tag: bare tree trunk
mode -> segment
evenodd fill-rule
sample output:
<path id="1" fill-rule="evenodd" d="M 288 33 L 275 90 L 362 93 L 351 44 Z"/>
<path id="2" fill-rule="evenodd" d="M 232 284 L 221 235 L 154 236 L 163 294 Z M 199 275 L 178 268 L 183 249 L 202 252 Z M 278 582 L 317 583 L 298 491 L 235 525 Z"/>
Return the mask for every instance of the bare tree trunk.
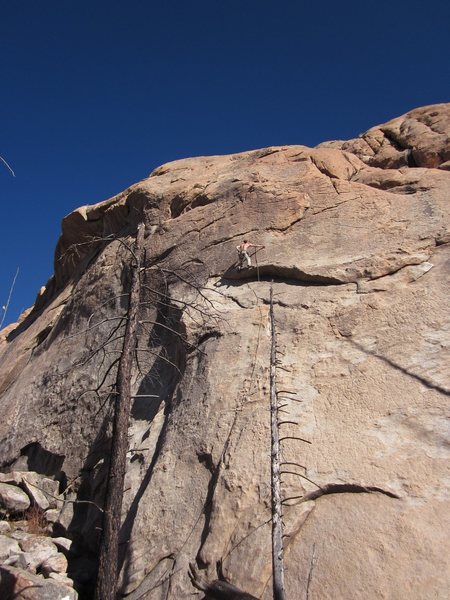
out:
<path id="1" fill-rule="evenodd" d="M 226 581 L 216 580 L 210 583 L 202 577 L 200 576 L 196 567 L 193 563 L 190 563 L 189 568 L 189 576 L 194 587 L 204 592 L 206 600 L 257 600 L 256 597 L 243 591 Z"/>
<path id="2" fill-rule="evenodd" d="M 274 600 L 285 600 L 284 577 L 283 544 L 282 505 L 281 497 L 280 474 L 280 446 L 278 424 L 278 405 L 276 383 L 276 335 L 273 305 L 273 290 L 271 286 L 270 293 L 270 306 L 271 344 L 270 367 L 270 397 L 271 419 L 271 476 L 272 498 L 272 555 L 273 577 L 273 596 Z"/>
<path id="3" fill-rule="evenodd" d="M 133 359 L 133 354 L 136 344 L 137 317 L 140 298 L 140 271 L 143 252 L 144 224 L 140 223 L 138 227 L 131 270 L 131 282 L 127 318 L 122 351 L 119 363 L 116 384 L 116 398 L 106 495 L 96 591 L 96 600 L 112 600 L 116 597 L 118 576 L 118 540 L 121 523 L 121 514 L 126 464 L 126 456 L 128 449 L 128 428 L 131 400 L 131 374 Z"/>

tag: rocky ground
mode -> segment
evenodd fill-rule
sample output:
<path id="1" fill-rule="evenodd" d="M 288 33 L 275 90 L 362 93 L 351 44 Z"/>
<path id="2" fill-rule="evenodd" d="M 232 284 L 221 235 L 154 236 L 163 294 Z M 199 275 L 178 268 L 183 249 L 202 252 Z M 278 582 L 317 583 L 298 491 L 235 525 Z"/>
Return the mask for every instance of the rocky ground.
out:
<path id="1" fill-rule="evenodd" d="M 83 584 L 91 580 L 96 569 L 95 562 L 86 558 L 73 541 L 66 537 L 73 514 L 69 493 L 59 494 L 60 483 L 53 478 L 49 478 L 32 471 L 19 472 L 15 471 L 0 475 L 0 514 L 3 518 L 0 522 L 0 588 L 3 598 L 40 598 L 52 600 L 75 600 L 79 597 L 73 586 L 83 589 Z M 71 564 L 69 569 L 68 558 Z"/>
<path id="2" fill-rule="evenodd" d="M 112 409 L 111 393 L 127 303 L 131 243 L 139 222 L 146 224 L 146 267 L 142 274 L 143 288 L 138 346 L 133 375 L 133 394 L 121 543 L 121 595 L 129 599 L 169 600 L 202 596 L 189 579 L 189 562 L 208 581 L 223 575 L 229 582 L 263 600 L 271 599 L 270 426 L 268 387 L 270 344 L 268 300 L 273 287 L 278 343 L 277 381 L 287 422 L 280 425 L 284 461 L 292 464 L 283 475 L 287 599 L 447 599 L 449 586 L 449 381 L 450 103 L 417 109 L 348 141 L 331 141 L 314 148 L 288 145 L 221 157 L 199 157 L 162 165 L 147 178 L 105 202 L 80 208 L 65 218 L 55 257 L 55 273 L 23 320 L 0 333 L 0 461 L 6 478 L 20 470 L 22 483 L 3 482 L 30 496 L 23 481 L 31 470 L 58 484 L 64 499 L 64 533 L 81 555 L 67 553 L 69 578 L 78 561 L 97 555 Z M 236 270 L 236 246 L 244 237 L 261 246 L 250 269 Z M 27 544 L 4 526 L 6 562 L 29 552 Z M 80 596 L 88 597 L 95 577 L 94 571 L 73 580 Z M 56 585 L 44 562 L 33 566 L 41 583 Z M 23 558 L 1 569 L 17 582 Z"/>

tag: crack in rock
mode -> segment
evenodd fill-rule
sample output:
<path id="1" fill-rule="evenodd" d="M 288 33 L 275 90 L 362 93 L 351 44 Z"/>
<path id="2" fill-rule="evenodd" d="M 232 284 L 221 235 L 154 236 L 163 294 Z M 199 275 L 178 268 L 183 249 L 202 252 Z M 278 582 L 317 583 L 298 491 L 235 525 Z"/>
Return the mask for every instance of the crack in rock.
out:
<path id="1" fill-rule="evenodd" d="M 292 506 L 317 499 L 325 495 L 348 493 L 379 493 L 395 499 L 400 499 L 400 496 L 388 490 L 375 486 L 365 486 L 358 484 L 345 483 L 343 484 L 331 483 L 320 487 L 320 489 L 315 490 L 305 495 L 297 502 L 293 504 L 289 504 L 288 506 Z M 289 501 L 289 498 L 284 501 Z"/>

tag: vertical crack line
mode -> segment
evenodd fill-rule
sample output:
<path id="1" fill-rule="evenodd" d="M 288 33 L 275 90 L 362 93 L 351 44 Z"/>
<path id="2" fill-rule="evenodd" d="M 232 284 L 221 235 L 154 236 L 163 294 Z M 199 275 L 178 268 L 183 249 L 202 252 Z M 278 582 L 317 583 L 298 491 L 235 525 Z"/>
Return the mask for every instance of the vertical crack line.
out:
<path id="1" fill-rule="evenodd" d="M 271 284 L 270 293 L 270 307 L 269 312 L 271 335 L 270 372 L 270 401 L 271 423 L 271 478 L 272 500 L 272 560 L 273 582 L 273 596 L 274 600 L 285 600 L 284 571 L 283 542 L 282 506 L 281 493 L 280 470 L 280 445 L 278 425 L 278 408 L 276 382 L 276 334 L 273 303 L 273 287 Z"/>
<path id="2" fill-rule="evenodd" d="M 316 561 L 316 556 L 315 551 L 316 545 L 317 544 L 313 543 L 311 560 L 310 565 L 307 582 L 306 595 L 306 600 L 310 600 L 310 588 L 312 580 L 313 572 L 315 567 Z"/>

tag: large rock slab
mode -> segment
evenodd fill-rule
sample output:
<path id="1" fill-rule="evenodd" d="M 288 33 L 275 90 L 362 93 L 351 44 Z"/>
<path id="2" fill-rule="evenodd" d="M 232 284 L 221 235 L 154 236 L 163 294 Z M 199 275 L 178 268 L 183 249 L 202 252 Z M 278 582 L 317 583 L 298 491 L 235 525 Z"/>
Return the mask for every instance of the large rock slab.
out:
<path id="1" fill-rule="evenodd" d="M 411 112 L 347 142 L 330 142 L 313 149 L 302 146 L 273 147 L 229 156 L 187 159 L 164 165 L 117 196 L 93 206 L 80 207 L 64 220 L 55 258 L 55 274 L 27 317 L 0 342 L 1 463 L 52 474 L 70 485 L 62 530 L 92 557 L 98 549 L 111 422 L 111 398 L 127 303 L 131 243 L 139 222 L 146 224 L 146 268 L 141 274 L 143 286 L 137 359 L 132 376 L 133 392 L 121 536 L 121 587 L 128 600 L 184 598 L 195 592 L 189 577 L 189 564 L 194 562 L 202 580 L 215 581 L 221 573 L 234 585 L 263 600 L 271 599 L 270 428 L 268 389 L 270 345 L 268 306 L 272 286 L 277 334 L 277 376 L 284 421 L 280 426 L 284 461 L 292 463 L 283 475 L 286 581 L 289 598 L 446 598 L 450 584 L 450 538 L 445 527 L 450 499 L 448 420 L 450 323 L 448 313 L 450 248 L 449 105 L 436 105 Z M 236 245 L 245 238 L 264 247 L 254 257 L 252 269 L 236 270 Z M 69 576 L 90 587 L 95 577 L 95 563 L 84 557 L 69 561 Z"/>

